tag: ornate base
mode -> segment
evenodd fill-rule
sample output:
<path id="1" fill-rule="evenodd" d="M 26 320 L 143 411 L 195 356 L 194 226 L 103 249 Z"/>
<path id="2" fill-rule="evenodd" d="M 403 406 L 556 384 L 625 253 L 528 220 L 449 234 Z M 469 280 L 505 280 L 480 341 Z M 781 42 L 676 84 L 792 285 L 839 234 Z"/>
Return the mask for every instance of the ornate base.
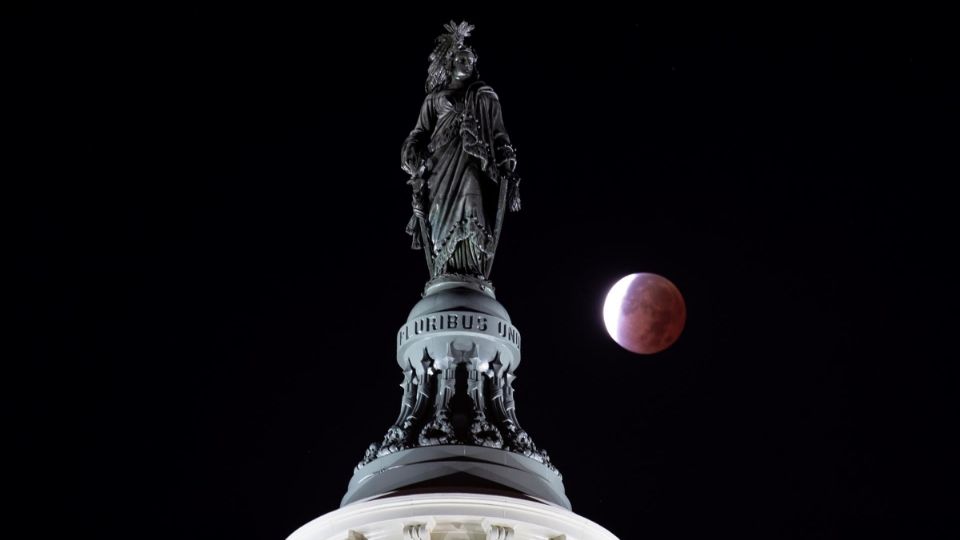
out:
<path id="1" fill-rule="evenodd" d="M 468 350 L 455 347 L 456 339 L 443 338 L 446 342 L 446 351 L 437 358 L 431 357 L 429 344 L 423 346 L 421 359 L 415 362 L 406 358 L 407 367 L 404 371 L 403 392 L 401 410 L 397 420 L 388 430 L 382 442 L 370 445 L 358 469 L 379 458 L 405 450 L 443 445 L 463 445 L 506 450 L 524 456 L 542 464 L 559 476 L 547 453 L 537 447 L 517 419 L 512 383 L 515 378 L 495 348 L 488 348 L 485 355 L 475 341 Z M 427 340 L 437 339 L 436 335 Z"/>
<path id="2" fill-rule="evenodd" d="M 562 480 L 555 470 L 535 460 L 516 453 L 498 449 L 458 445 L 440 445 L 410 449 L 386 455 L 357 469 L 341 502 L 341 507 L 371 497 L 422 490 L 445 491 L 452 489 L 459 491 L 498 492 L 502 494 L 539 500 L 570 509 L 570 503 L 565 495 Z"/>
<path id="3" fill-rule="evenodd" d="M 489 482 L 506 490 L 544 499 L 563 506 L 570 506 L 564 497 L 560 474 L 552 464 L 547 452 L 537 447 L 518 421 L 512 383 L 520 360 L 520 334 L 510 321 L 507 311 L 493 296 L 492 286 L 485 280 L 464 281 L 463 276 L 445 276 L 427 284 L 427 294 L 415 306 L 397 336 L 397 361 L 403 372 L 403 395 L 399 415 L 382 440 L 370 445 L 360 463 L 344 503 L 406 487 L 416 479 L 433 479 L 457 474 L 469 482 L 460 487 Z M 526 477 L 516 471 L 527 470 Z"/>

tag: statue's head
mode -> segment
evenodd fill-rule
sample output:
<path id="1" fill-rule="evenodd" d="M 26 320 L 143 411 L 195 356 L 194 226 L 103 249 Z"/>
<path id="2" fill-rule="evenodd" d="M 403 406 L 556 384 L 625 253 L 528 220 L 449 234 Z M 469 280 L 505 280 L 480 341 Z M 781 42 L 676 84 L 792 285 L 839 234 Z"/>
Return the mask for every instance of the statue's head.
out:
<path id="1" fill-rule="evenodd" d="M 476 67 L 477 56 L 474 50 L 465 44 L 465 40 L 475 27 L 465 22 L 457 24 L 452 21 L 443 28 L 448 31 L 437 38 L 437 44 L 430 56 L 430 62 L 425 88 L 427 93 L 447 87 L 453 80 L 464 81 L 476 76 Z"/>
<path id="2" fill-rule="evenodd" d="M 475 72 L 475 65 L 477 57 L 471 48 L 465 48 L 457 51 L 453 54 L 451 65 L 451 74 L 453 80 L 463 81 L 471 78 Z"/>

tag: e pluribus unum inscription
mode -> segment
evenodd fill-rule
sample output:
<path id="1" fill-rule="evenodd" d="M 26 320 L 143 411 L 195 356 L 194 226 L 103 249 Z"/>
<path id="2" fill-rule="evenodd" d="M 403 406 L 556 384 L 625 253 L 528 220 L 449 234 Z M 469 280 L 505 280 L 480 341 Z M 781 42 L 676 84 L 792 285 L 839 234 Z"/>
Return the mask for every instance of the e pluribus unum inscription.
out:
<path id="1" fill-rule="evenodd" d="M 409 339 L 441 332 L 461 332 L 482 334 L 507 340 L 519 350 L 521 339 L 519 331 L 511 324 L 496 317 L 471 313 L 447 312 L 427 315 L 406 323 L 398 332 L 397 343 L 398 348 L 403 346 Z"/>

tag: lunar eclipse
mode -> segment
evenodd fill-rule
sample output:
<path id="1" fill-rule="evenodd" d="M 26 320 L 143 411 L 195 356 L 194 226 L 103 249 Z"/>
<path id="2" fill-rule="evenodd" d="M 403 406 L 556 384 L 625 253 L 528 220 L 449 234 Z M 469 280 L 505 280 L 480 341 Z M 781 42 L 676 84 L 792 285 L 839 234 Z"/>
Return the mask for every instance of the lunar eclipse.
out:
<path id="1" fill-rule="evenodd" d="M 651 273 L 635 273 L 624 277 L 612 286 L 606 297 L 603 308 L 603 318 L 608 334 L 622 347 L 637 354 L 653 354 L 664 350 L 672 345 L 680 335 L 684 327 L 686 316 L 686 309 L 684 299 L 675 285 L 664 277 Z"/>

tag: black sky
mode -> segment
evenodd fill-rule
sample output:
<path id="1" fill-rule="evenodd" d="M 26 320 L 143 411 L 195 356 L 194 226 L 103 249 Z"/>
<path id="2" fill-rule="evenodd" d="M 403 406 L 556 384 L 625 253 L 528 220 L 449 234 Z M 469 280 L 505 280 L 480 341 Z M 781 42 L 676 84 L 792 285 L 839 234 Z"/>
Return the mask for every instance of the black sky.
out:
<path id="1" fill-rule="evenodd" d="M 56 524 L 106 537 L 126 535 L 277 539 L 338 505 L 354 465 L 395 418 L 400 396 L 393 338 L 427 279 L 422 254 L 408 249 L 409 189 L 399 165 L 399 146 L 416 119 L 431 42 L 451 17 L 473 21 L 481 76 L 497 90 L 518 155 L 524 210 L 508 216 L 493 276 L 498 296 L 523 334 L 524 358 L 516 385 L 520 421 L 561 470 L 574 509 L 623 538 L 848 538 L 902 530 L 933 535 L 948 508 L 939 459 L 949 454 L 948 403 L 958 380 L 949 355 L 929 345 L 949 327 L 936 308 L 948 299 L 947 273 L 933 255 L 955 249 L 944 183 L 955 183 L 957 76 L 954 32 L 923 22 L 837 24 L 690 22 L 683 18 L 613 14 L 507 21 L 497 16 L 452 12 L 372 20 L 356 15 L 190 22 L 137 17 L 122 24 L 25 21 L 7 34 L 15 114 L 26 121 L 7 150 L 28 165 L 14 175 L 14 338 L 27 346 L 8 360 L 4 403 L 23 513 L 39 531 Z M 599 314 L 604 293 L 624 273 L 659 272 L 685 294 L 689 316 L 684 334 L 672 349 L 652 357 L 632 356 L 607 339 Z"/>

